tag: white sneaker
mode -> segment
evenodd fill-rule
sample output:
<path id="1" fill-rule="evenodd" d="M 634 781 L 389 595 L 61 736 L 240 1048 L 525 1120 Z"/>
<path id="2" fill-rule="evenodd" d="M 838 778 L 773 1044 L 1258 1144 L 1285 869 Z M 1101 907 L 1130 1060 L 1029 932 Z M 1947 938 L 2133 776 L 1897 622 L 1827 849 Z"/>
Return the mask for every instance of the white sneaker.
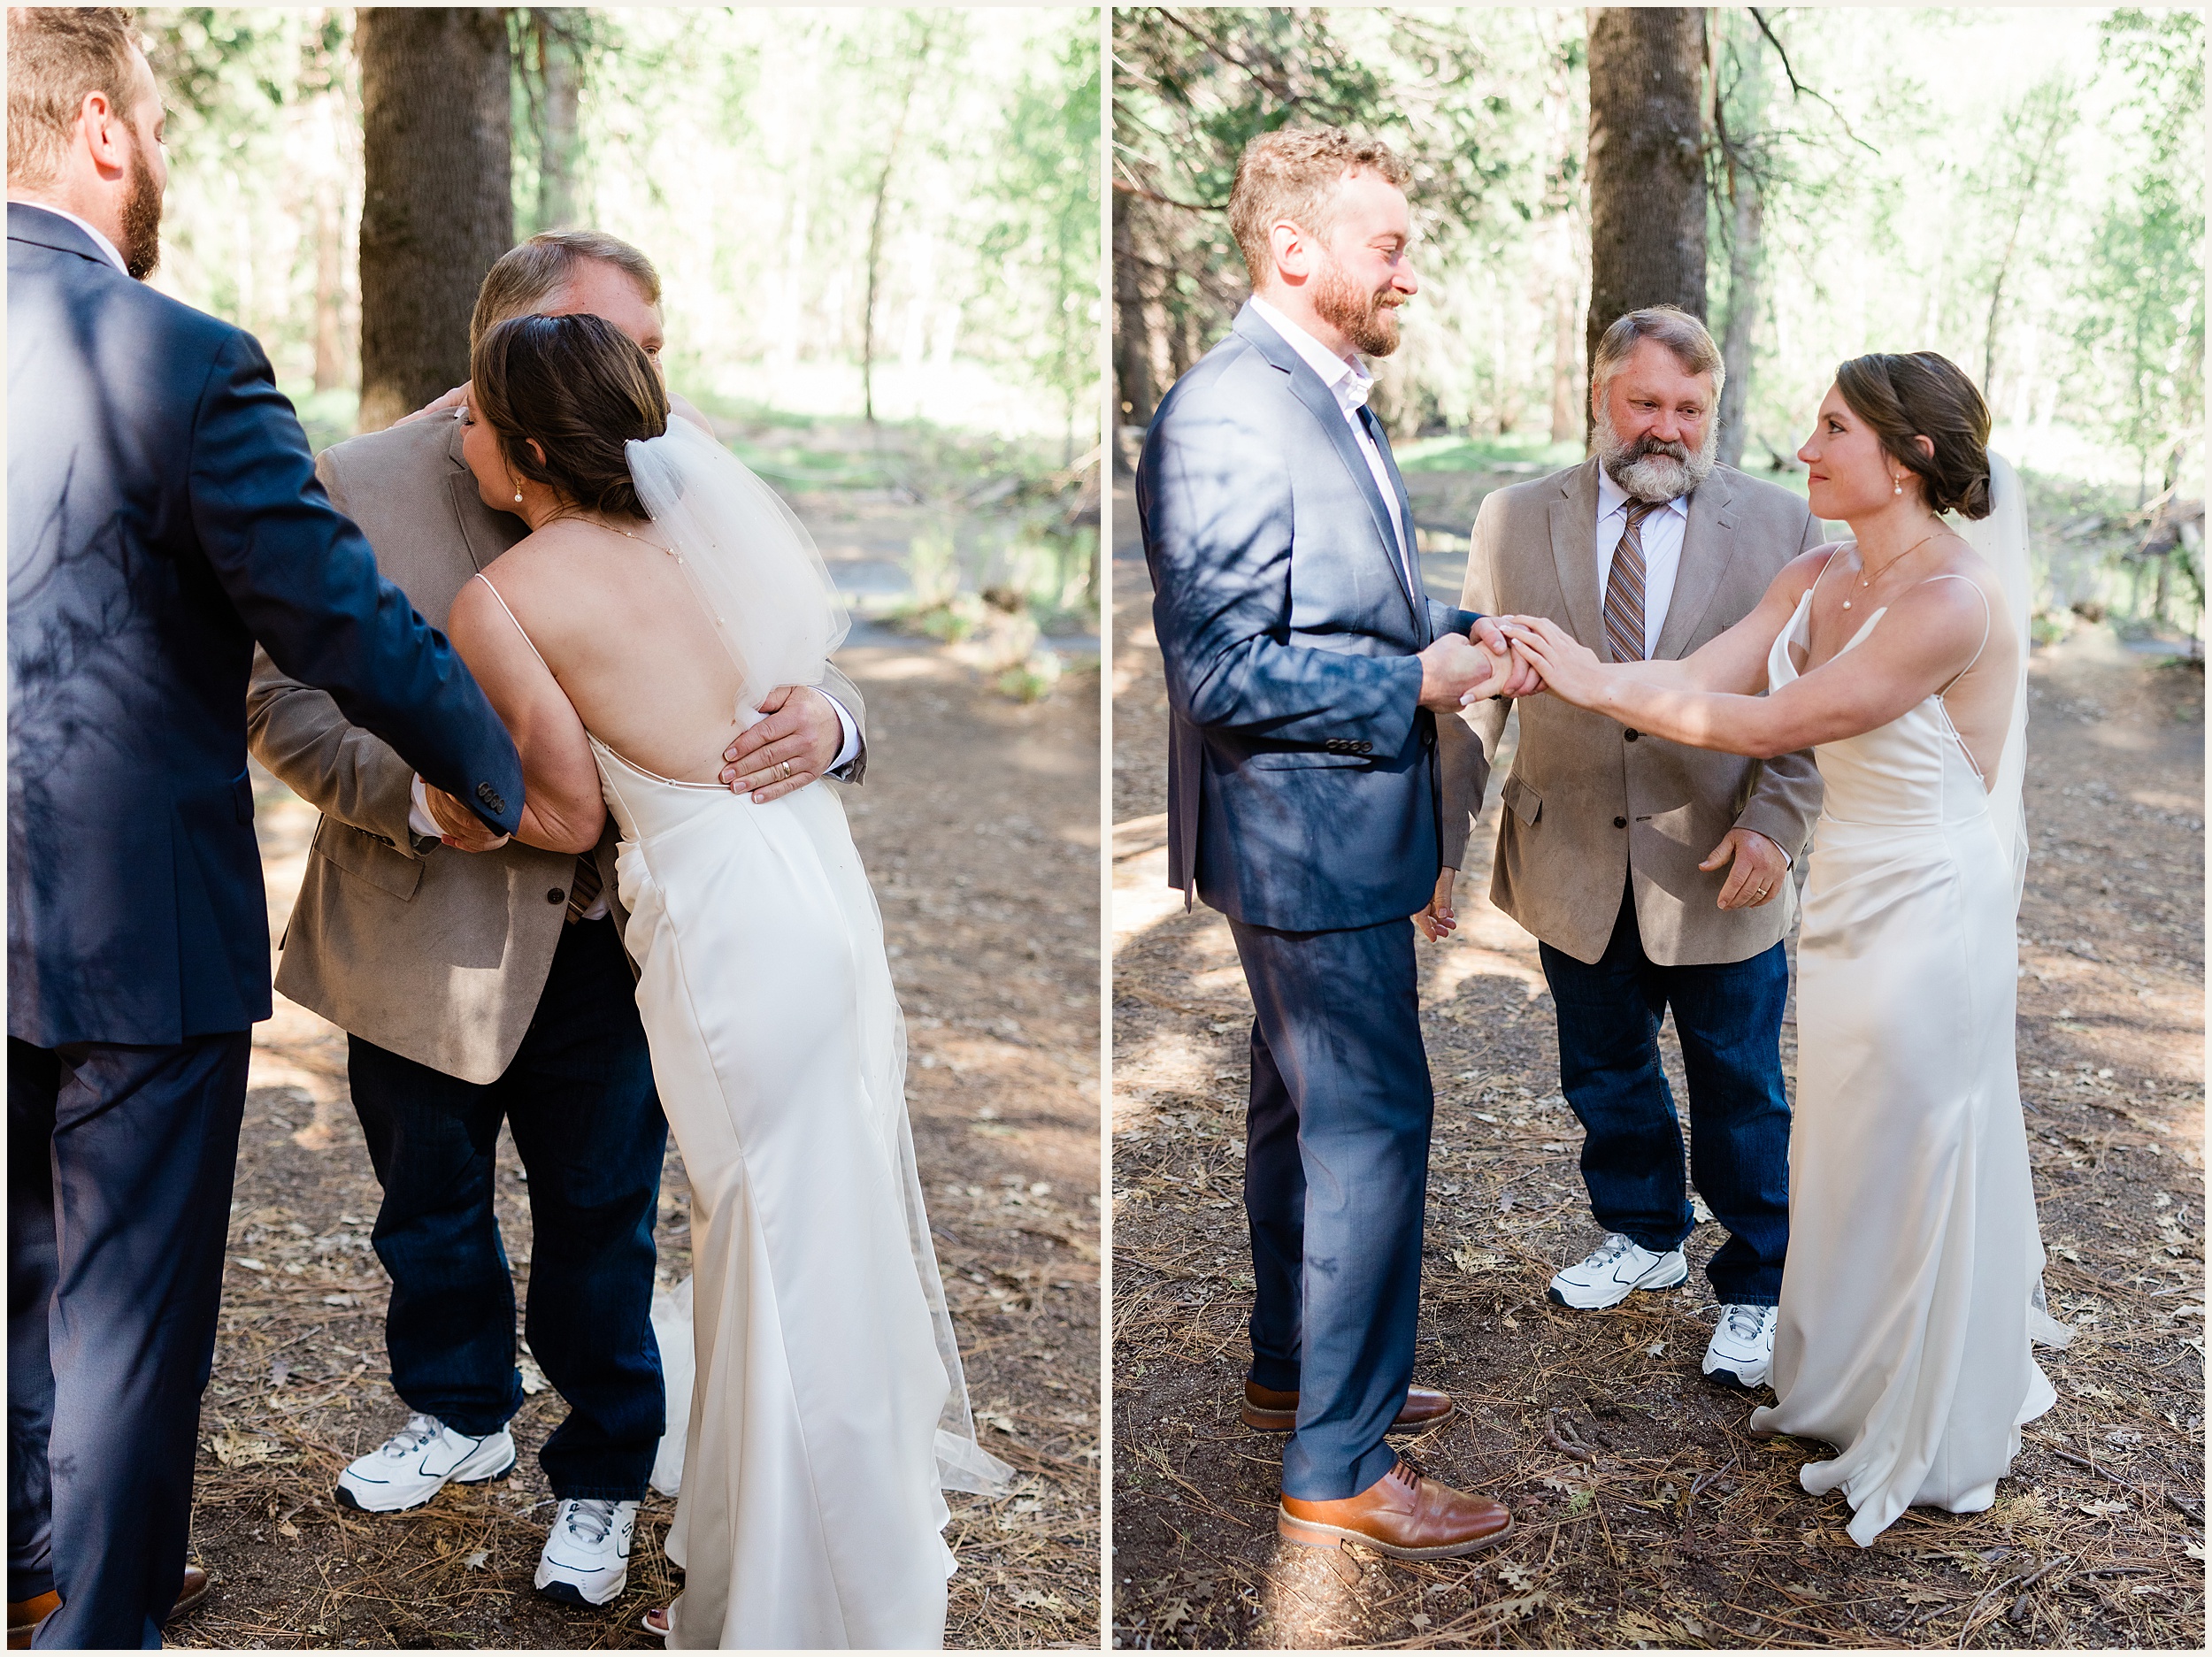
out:
<path id="1" fill-rule="evenodd" d="M 547 1598 L 578 1606 L 603 1607 L 621 1595 L 626 1585 L 627 1560 L 634 1535 L 637 1500 L 562 1500 L 535 1574 L 534 1587 Z"/>
<path id="2" fill-rule="evenodd" d="M 1644 1248 L 1622 1233 L 1609 1233 L 1603 1244 L 1583 1261 L 1555 1276 L 1548 1289 L 1548 1298 L 1555 1303 L 1576 1309 L 1598 1309 L 1617 1305 L 1635 1290 L 1671 1288 L 1684 1283 L 1687 1275 L 1686 1261 L 1679 1249 L 1660 1254 Z"/>
<path id="3" fill-rule="evenodd" d="M 398 1512 L 416 1508 L 429 1501 L 447 1482 L 474 1485 L 503 1477 L 516 1465 L 516 1449 L 509 1431 L 503 1427 L 488 1437 L 476 1438 L 458 1433 L 431 1415 L 419 1413 L 410 1415 L 405 1428 L 375 1450 L 356 1460 L 341 1474 L 334 1494 L 340 1504 L 365 1512 Z"/>
<path id="4" fill-rule="evenodd" d="M 1747 1391 L 1770 1385 L 1778 1308 L 1772 1305 L 1726 1304 L 1720 1307 L 1719 1322 L 1701 1365 L 1704 1375 Z"/>

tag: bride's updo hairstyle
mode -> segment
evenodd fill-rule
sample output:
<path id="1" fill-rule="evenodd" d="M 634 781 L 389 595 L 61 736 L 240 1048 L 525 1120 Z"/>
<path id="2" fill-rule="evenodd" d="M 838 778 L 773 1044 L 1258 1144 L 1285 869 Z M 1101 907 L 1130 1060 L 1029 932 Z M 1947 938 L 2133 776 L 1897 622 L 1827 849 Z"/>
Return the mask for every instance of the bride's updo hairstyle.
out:
<path id="1" fill-rule="evenodd" d="M 666 393 L 649 359 L 636 343 L 600 317 L 578 315 L 516 317 L 486 330 L 472 352 L 472 412 L 490 425 L 504 460 L 516 474 L 548 486 L 575 504 L 608 516 L 645 518 L 626 457 L 625 442 L 664 434 L 671 414 Z M 542 462 L 532 450 L 531 439 L 543 450 Z"/>
<path id="2" fill-rule="evenodd" d="M 1956 512 L 1970 520 L 1986 518 L 1992 510 L 1991 471 L 1986 449 L 1993 419 L 1981 393 L 1962 371 L 1939 353 L 1917 352 L 1908 354 L 1871 353 L 1842 363 L 1836 372 L 1837 387 L 1852 410 L 1872 428 L 1888 456 L 1921 478 L 1930 507 L 1939 512 Z M 1934 449 L 1932 457 L 1923 455 L 1915 439 L 1926 436 Z"/>

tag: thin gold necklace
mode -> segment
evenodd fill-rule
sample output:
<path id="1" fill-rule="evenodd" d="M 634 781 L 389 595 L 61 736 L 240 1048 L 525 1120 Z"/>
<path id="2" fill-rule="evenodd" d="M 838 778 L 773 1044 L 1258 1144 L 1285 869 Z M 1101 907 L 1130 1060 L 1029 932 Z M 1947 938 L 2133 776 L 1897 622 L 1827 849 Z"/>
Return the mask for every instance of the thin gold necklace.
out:
<path id="1" fill-rule="evenodd" d="M 1939 524 L 1937 529 L 1913 544 L 1886 564 L 1881 573 L 1886 574 L 1922 546 L 1943 534 L 1951 533 L 1949 525 Z M 1860 589 L 1864 590 L 1871 587 L 1872 574 L 1863 574 Z M 1852 608 L 1852 600 L 1847 597 L 1842 602 L 1842 609 L 1848 610 Z M 1863 572 L 1864 567 L 1863 556 Z"/>

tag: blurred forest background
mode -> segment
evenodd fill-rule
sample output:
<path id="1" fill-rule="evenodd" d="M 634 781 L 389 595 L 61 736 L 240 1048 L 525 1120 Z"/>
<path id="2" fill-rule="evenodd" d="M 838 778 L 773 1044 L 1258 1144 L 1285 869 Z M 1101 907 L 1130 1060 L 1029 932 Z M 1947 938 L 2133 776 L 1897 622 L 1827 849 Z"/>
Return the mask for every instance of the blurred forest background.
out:
<path id="1" fill-rule="evenodd" d="M 1225 332 L 1248 288 L 1223 211 L 1241 145 L 1279 125 L 1339 124 L 1379 134 L 1412 161 L 1421 295 L 1403 314 L 1404 345 L 1380 364 L 1377 398 L 1408 474 L 1450 472 L 1463 487 L 1429 491 L 1425 550 L 1459 551 L 1482 488 L 1582 457 L 1588 341 L 1626 304 L 1671 299 L 1704 316 L 1727 356 L 1722 458 L 1803 487 L 1793 455 L 1838 362 L 1867 350 L 1939 349 L 1977 377 L 1997 417 L 1996 443 L 2028 476 L 2046 587 L 2040 635 L 2108 620 L 2139 648 L 2201 654 L 2205 350 L 2203 12 L 2192 10 L 1808 8 L 1619 11 L 1135 8 L 1116 12 L 1113 172 L 1117 404 L 1126 464 L 1160 395 Z M 1622 291 L 1620 216 L 1671 211 L 1686 203 L 1681 272 L 1642 274 L 1647 292 Z"/>
<path id="2" fill-rule="evenodd" d="M 258 335 L 318 446 L 382 426 L 465 378 L 466 312 L 489 260 L 538 230 L 590 226 L 645 249 L 664 278 L 670 384 L 715 418 L 733 449 L 800 506 L 861 614 L 906 621 L 959 641 L 1018 696 L 1047 693 L 1068 653 L 1038 644 L 1040 634 L 1085 643 L 1097 631 L 1098 13 L 1085 10 L 151 8 L 137 13 L 171 108 L 164 261 L 155 284 Z"/>

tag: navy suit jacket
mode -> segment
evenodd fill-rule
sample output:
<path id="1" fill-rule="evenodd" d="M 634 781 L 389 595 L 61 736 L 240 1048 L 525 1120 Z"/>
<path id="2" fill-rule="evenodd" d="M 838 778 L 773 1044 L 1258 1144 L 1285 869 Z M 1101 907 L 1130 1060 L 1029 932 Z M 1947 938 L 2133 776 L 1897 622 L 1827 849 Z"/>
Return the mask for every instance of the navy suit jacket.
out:
<path id="1" fill-rule="evenodd" d="M 288 674 L 328 690 L 348 714 L 503 831 L 516 828 L 524 799 L 514 746 L 461 660 L 377 572 L 369 545 L 315 482 L 309 443 L 253 337 L 124 276 L 75 224 L 33 206 L 8 205 L 8 984 L 10 1034 L 44 1047 L 81 1041 L 157 1045 L 243 1028 L 271 1015 L 267 917 L 247 771 L 245 694 L 257 639 Z"/>
<path id="2" fill-rule="evenodd" d="M 1409 588 L 1385 502 L 1333 393 L 1286 340 L 1247 305 L 1229 334 L 1175 384 L 1151 422 L 1135 487 L 1170 700 L 1169 881 L 1236 920 L 1286 931 L 1347 930 L 1409 916 L 1429 901 L 1440 866 L 1436 721 L 1418 705 L 1423 672 L 1417 654 L 1445 631 L 1464 631 L 1476 618 Z M 1403 486 L 1379 426 L 1374 431 L 1409 537 L 1414 521 Z"/>

